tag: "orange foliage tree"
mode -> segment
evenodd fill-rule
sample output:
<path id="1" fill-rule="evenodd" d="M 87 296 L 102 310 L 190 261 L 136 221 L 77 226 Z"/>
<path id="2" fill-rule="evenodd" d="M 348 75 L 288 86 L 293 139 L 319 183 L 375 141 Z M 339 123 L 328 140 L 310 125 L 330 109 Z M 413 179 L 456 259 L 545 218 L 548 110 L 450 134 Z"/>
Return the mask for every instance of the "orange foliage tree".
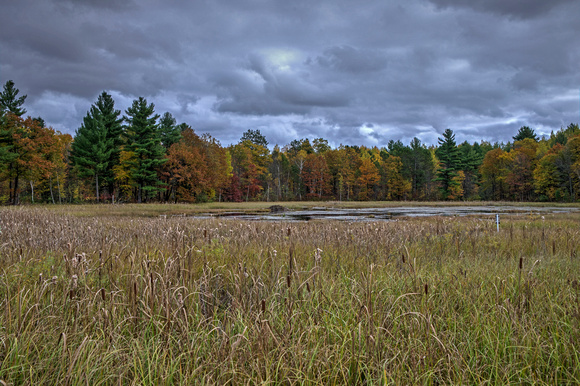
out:
<path id="1" fill-rule="evenodd" d="M 403 165 L 400 157 L 396 156 L 388 156 L 383 162 L 382 166 L 385 189 L 384 198 L 387 200 L 395 200 L 404 199 L 411 190 L 412 186 L 410 181 L 405 180 L 401 172 Z"/>
<path id="2" fill-rule="evenodd" d="M 508 190 L 507 177 L 509 170 L 508 168 L 512 161 L 510 154 L 500 148 L 496 148 L 487 152 L 483 160 L 480 170 L 482 177 L 482 193 L 493 200 L 501 200 L 505 199 Z"/>
<path id="3" fill-rule="evenodd" d="M 380 180 L 380 175 L 378 169 L 372 161 L 370 156 L 368 153 L 361 156 L 361 164 L 359 168 L 359 172 L 358 177 L 356 181 L 359 189 L 359 194 L 358 196 L 359 200 L 367 200 L 370 198 L 374 198 L 373 188 L 375 187 Z"/>
<path id="4" fill-rule="evenodd" d="M 181 139 L 170 147 L 167 155 L 168 159 L 161 173 L 169 185 L 167 197 L 172 200 L 189 202 L 213 200 L 217 191 L 221 192 L 228 184 L 231 173 L 231 169 L 227 152 L 210 136 L 199 137 L 191 128 L 186 128 L 182 133 Z"/>
<path id="5" fill-rule="evenodd" d="M 306 197 L 319 199 L 329 194 L 330 192 L 330 178 L 331 178 L 325 157 L 321 154 L 310 153 L 306 157 L 302 173 L 302 179 L 306 187 L 307 192 Z"/>

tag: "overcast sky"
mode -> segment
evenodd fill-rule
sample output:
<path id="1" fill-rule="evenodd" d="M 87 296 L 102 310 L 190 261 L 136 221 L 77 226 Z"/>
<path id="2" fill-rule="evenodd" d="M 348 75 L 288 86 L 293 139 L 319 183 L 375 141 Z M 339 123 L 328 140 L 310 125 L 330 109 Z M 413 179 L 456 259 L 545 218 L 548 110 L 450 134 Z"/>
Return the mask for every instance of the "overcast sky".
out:
<path id="1" fill-rule="evenodd" d="M 576 0 L 236 0 L 119 0 L 6 0 L 0 6 L 0 83 L 13 79 L 22 94 L 28 94 L 26 106 L 29 115 L 42 117 L 54 128 L 73 135 L 90 106 L 104 89 L 115 97 L 116 107 L 124 112 L 139 95 L 154 103 L 158 114 L 168 111 L 199 133 L 209 133 L 226 145 L 237 142 L 246 129 L 259 129 L 271 144 L 285 145 L 294 139 L 324 137 L 334 146 L 338 144 L 384 146 L 392 139 L 408 143 L 414 136 L 432 145 L 447 127 L 455 131 L 457 141 L 508 141 L 523 124 L 543 134 L 580 120 L 580 1 Z"/>

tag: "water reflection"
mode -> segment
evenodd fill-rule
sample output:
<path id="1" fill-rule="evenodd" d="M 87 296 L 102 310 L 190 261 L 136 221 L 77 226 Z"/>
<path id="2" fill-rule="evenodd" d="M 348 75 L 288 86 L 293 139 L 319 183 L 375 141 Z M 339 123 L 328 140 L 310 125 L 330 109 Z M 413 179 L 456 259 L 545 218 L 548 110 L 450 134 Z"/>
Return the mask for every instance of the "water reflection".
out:
<path id="1" fill-rule="evenodd" d="M 570 207 L 490 206 L 426 206 L 377 208 L 335 208 L 317 207 L 304 210 L 292 210 L 276 208 L 270 212 L 259 213 L 239 212 L 224 212 L 216 214 L 205 214 L 197 217 L 219 217 L 258 221 L 300 221 L 323 220 L 356 221 L 387 221 L 403 217 L 453 216 L 467 216 L 478 215 L 483 217 L 499 215 L 527 214 L 540 215 L 555 213 L 565 213 L 576 212 L 580 208 Z"/>

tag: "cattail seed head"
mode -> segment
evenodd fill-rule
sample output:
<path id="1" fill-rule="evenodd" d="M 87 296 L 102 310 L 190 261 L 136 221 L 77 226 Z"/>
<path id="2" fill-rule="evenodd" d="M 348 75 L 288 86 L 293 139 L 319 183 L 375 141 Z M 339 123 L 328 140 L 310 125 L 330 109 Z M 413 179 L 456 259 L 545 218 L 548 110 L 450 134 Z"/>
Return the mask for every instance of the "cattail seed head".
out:
<path id="1" fill-rule="evenodd" d="M 179 293 L 178 294 L 177 300 L 179 307 L 183 307 L 184 306 L 184 302 L 182 293 L 181 292 Z"/>

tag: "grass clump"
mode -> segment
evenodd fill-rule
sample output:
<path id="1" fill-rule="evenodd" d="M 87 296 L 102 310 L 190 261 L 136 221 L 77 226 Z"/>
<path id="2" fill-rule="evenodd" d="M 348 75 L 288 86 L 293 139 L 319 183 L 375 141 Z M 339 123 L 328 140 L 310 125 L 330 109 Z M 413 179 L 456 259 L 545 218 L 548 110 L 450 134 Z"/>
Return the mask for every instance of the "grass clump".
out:
<path id="1" fill-rule="evenodd" d="M 443 384 L 563 384 L 580 382 L 580 276 L 578 215 L 572 214 L 550 215 L 543 219 L 524 216 L 504 217 L 499 234 L 492 219 L 458 218 L 422 218 L 388 222 L 351 223 L 326 221 L 302 223 L 264 222 L 123 215 L 76 216 L 41 208 L 8 208 L 0 213 L 0 380 L 8 384 L 348 384 L 422 383 Z"/>

